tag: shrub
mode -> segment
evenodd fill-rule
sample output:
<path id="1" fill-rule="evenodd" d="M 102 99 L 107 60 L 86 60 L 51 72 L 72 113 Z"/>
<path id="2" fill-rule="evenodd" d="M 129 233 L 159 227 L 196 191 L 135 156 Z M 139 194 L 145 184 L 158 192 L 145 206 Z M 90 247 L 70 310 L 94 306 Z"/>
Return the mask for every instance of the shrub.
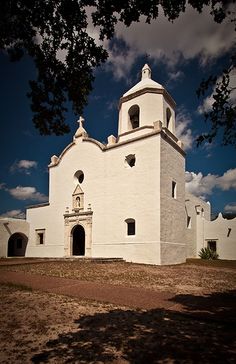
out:
<path id="1" fill-rule="evenodd" d="M 207 247 L 206 248 L 202 248 L 199 253 L 200 254 L 198 254 L 201 259 L 212 260 L 218 259 L 219 255 L 214 251 L 211 249 Z"/>

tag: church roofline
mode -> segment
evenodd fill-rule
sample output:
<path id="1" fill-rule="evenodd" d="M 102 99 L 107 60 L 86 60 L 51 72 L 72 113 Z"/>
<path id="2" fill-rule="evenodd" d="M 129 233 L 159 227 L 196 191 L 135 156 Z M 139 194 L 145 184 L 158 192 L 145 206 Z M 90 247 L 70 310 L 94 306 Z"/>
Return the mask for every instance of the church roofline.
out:
<path id="1" fill-rule="evenodd" d="M 102 143 L 92 138 L 88 137 L 84 137 L 82 138 L 82 142 L 88 142 L 96 145 L 103 152 L 105 152 L 113 148 L 116 148 L 123 145 L 149 137 L 155 135 L 160 134 L 176 149 L 184 156 L 186 155 L 186 154 L 182 148 L 177 144 L 178 139 L 166 128 L 162 128 L 161 130 L 155 130 L 153 126 L 149 126 L 147 125 L 137 129 L 123 133 L 123 134 L 118 135 L 118 138 L 124 135 L 131 134 L 136 131 L 139 130 L 144 129 L 148 129 L 152 130 L 148 133 L 140 136 L 137 136 L 128 140 L 118 142 L 112 145 L 105 145 Z M 52 163 L 47 167 L 51 168 L 57 166 L 60 162 L 62 158 L 65 154 L 72 146 L 77 144 L 74 142 L 72 142 L 65 148 L 58 158 L 58 159 L 53 165 Z M 27 207 L 27 208 L 31 208 L 44 206 L 48 204 L 47 203 L 45 204 L 35 205 Z"/>
<path id="2" fill-rule="evenodd" d="M 164 89 L 158 88 L 146 87 L 142 89 L 134 92 L 126 96 L 120 97 L 119 108 L 120 109 L 122 103 L 130 100 L 146 93 L 162 94 L 166 100 L 174 110 L 176 106 L 176 104 L 175 102 L 168 92 Z"/>
<path id="3" fill-rule="evenodd" d="M 38 204 L 26 206 L 26 209 L 31 209 L 36 208 L 49 206 L 51 204 L 49 202 Z"/>
<path id="4" fill-rule="evenodd" d="M 64 149 L 58 158 L 56 162 L 52 163 L 52 161 L 48 166 L 48 168 L 52 168 L 58 165 L 60 165 L 59 164 L 63 157 L 69 149 L 71 149 L 72 146 L 76 145 L 76 142 L 73 141 L 65 148 Z M 82 141 L 85 141 L 90 142 L 96 145 L 97 145 L 103 152 L 105 148 L 106 150 L 106 146 L 100 142 L 92 138 L 88 137 L 84 137 L 83 136 Z"/>
<path id="5" fill-rule="evenodd" d="M 52 161 L 48 166 L 48 168 L 51 168 L 57 166 L 60 162 L 65 153 L 74 145 L 77 143 L 74 142 L 72 142 L 65 148 L 64 149 L 58 158 L 56 162 L 52 163 Z"/>
<path id="6" fill-rule="evenodd" d="M 90 142 L 95 144 L 104 152 L 114 148 L 117 148 L 126 144 L 132 143 L 132 142 L 144 139 L 161 133 L 164 138 L 171 142 L 171 144 L 185 156 L 186 154 L 182 148 L 177 144 L 178 138 L 177 138 L 166 128 L 161 129 L 163 130 L 155 130 L 153 126 L 146 125 L 137 129 L 126 132 L 117 136 L 119 141 L 119 137 L 130 134 L 134 133 L 138 130 L 144 129 L 148 129 L 152 130 L 148 133 L 140 136 L 133 136 L 135 137 L 124 141 L 118 142 L 112 145 L 105 145 L 94 139 L 90 138 L 83 138 L 83 142 Z"/>
<path id="7" fill-rule="evenodd" d="M 147 129 L 152 129 L 153 131 L 154 127 L 149 125 L 146 125 L 142 126 L 138 128 L 127 131 L 118 135 L 118 141 L 120 137 L 128 135 L 140 130 Z"/>
<path id="8" fill-rule="evenodd" d="M 148 133 L 137 137 L 136 137 L 108 146 L 103 151 L 107 151 L 114 148 L 117 148 L 126 144 L 127 144 L 154 136 L 160 134 L 163 139 L 164 139 L 170 144 L 185 157 L 186 155 L 185 151 L 177 144 L 178 139 L 171 133 L 168 129 L 164 128 L 160 130 L 155 130 L 154 127 L 146 126 L 142 127 L 145 128 L 149 128 L 153 130 Z"/>
<path id="9" fill-rule="evenodd" d="M 8 222 L 12 222 L 16 221 L 18 222 L 23 221 L 24 223 L 26 222 L 28 223 L 25 218 L 9 217 L 1 217 L 0 220 L 0 222 L 4 222 L 2 223 L 4 224 Z"/>
<path id="10" fill-rule="evenodd" d="M 90 142 L 98 146 L 102 151 L 106 150 L 107 146 L 102 143 L 98 141 L 95 139 L 88 137 L 84 138 L 83 137 L 83 141 L 88 142 Z"/>

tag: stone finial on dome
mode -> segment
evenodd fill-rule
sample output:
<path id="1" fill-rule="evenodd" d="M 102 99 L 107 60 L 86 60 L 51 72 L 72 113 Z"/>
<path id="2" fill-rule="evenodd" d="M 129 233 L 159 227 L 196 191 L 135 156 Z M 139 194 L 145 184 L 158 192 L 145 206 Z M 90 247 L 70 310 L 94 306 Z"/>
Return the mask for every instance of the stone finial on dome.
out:
<path id="1" fill-rule="evenodd" d="M 142 69 L 142 80 L 145 79 L 149 78 L 150 80 L 151 78 L 151 70 L 148 64 L 145 64 L 143 68 Z"/>
<path id="2" fill-rule="evenodd" d="M 88 135 L 86 131 L 83 126 L 84 121 L 85 121 L 83 117 L 81 115 L 78 121 L 77 119 L 78 124 L 79 122 L 79 127 L 76 132 L 74 136 L 74 138 L 77 138 L 81 136 L 83 137 L 87 137 Z"/>

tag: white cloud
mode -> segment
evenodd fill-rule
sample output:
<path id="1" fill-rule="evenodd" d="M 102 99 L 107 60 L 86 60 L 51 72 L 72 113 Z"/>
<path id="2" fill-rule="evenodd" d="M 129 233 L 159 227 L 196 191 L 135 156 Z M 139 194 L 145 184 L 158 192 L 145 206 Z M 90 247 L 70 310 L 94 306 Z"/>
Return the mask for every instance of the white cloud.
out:
<path id="1" fill-rule="evenodd" d="M 14 188 L 8 188 L 5 183 L 0 183 L 0 189 L 1 189 L 7 192 L 14 198 L 20 200 L 29 200 L 33 201 L 44 202 L 48 201 L 48 196 L 45 195 L 37 191 L 38 190 L 34 187 L 29 186 L 25 187 L 21 186 L 18 186 Z"/>
<path id="2" fill-rule="evenodd" d="M 10 218 L 14 218 L 25 219 L 25 213 L 21 210 L 12 210 L 8 211 L 0 215 L 0 218 L 8 217 Z"/>
<path id="3" fill-rule="evenodd" d="M 231 169 L 227 171 L 221 176 L 210 174 L 205 176 L 200 172 L 197 174 L 193 172 L 186 172 L 186 190 L 194 195 L 205 199 L 207 196 L 212 194 L 214 187 L 224 191 L 231 189 L 236 189 L 236 167 L 235 169 Z"/>
<path id="4" fill-rule="evenodd" d="M 197 174 L 193 172 L 186 172 L 186 190 L 196 196 L 204 199 L 209 195 L 213 192 L 212 191 L 216 184 L 215 180 L 216 176 L 208 174 L 207 176 L 202 176 L 204 175 L 200 172 Z"/>
<path id="5" fill-rule="evenodd" d="M 16 188 L 8 189 L 7 190 L 11 196 L 19 200 L 30 200 L 34 201 L 43 202 L 48 201 L 48 197 L 45 195 L 37 191 L 35 187 L 27 187 L 17 186 Z"/>
<path id="6" fill-rule="evenodd" d="M 15 161 L 11 167 L 10 168 L 10 172 L 14 173 L 15 172 L 22 172 L 29 175 L 31 173 L 30 169 L 35 168 L 37 167 L 37 163 L 36 161 L 26 160 L 22 160 L 18 161 Z"/>
<path id="7" fill-rule="evenodd" d="M 118 103 L 116 99 L 106 102 L 107 108 L 109 111 L 114 110 L 118 110 Z"/>
<path id="8" fill-rule="evenodd" d="M 198 109 L 197 108 L 199 114 L 201 115 L 210 111 L 214 102 L 213 95 L 213 91 L 211 95 L 206 97 L 203 102 L 202 105 L 199 106 Z"/>
<path id="9" fill-rule="evenodd" d="M 169 79 L 168 80 L 167 84 L 169 85 L 173 82 L 175 82 L 179 80 L 183 79 L 184 75 L 185 74 L 181 71 L 180 70 L 176 71 L 169 71 L 168 74 Z"/>
<path id="10" fill-rule="evenodd" d="M 175 67 L 182 61 L 197 58 L 203 66 L 208 62 L 226 53 L 232 48 L 235 43 L 235 35 L 233 23 L 225 22 L 222 24 L 217 24 L 210 14 L 210 8 L 205 7 L 203 12 L 200 14 L 189 6 L 188 6 L 185 13 L 181 15 L 172 23 L 167 20 L 161 9 L 158 18 L 149 24 L 145 23 L 145 17 L 141 17 L 139 23 L 132 24 L 129 28 L 125 27 L 122 23 L 118 23 L 116 27 L 116 37 L 127 44 L 127 49 L 125 57 L 116 49 L 111 49 L 109 62 L 116 78 L 121 77 L 126 77 L 131 67 L 135 60 L 134 58 L 147 53 L 154 60 L 158 59 L 166 63 L 171 67 Z"/>
<path id="11" fill-rule="evenodd" d="M 192 132 L 190 128 L 191 122 L 192 122 L 189 114 L 184 110 L 180 110 L 176 117 L 176 128 L 175 132 L 177 137 L 183 142 L 185 151 L 191 149 L 192 146 L 194 141 L 194 136 L 193 138 Z"/>
<path id="12" fill-rule="evenodd" d="M 37 165 L 37 162 L 28 160 L 20 160 L 18 163 L 19 168 L 23 168 L 28 169 L 34 167 L 38 166 Z"/>
<path id="13" fill-rule="evenodd" d="M 224 208 L 224 211 L 227 212 L 236 212 L 236 202 L 234 203 L 227 204 Z"/>
<path id="14" fill-rule="evenodd" d="M 231 189 L 231 188 L 236 189 L 236 168 L 234 169 L 230 169 L 226 172 L 220 177 L 218 177 L 217 182 L 217 187 L 225 191 Z"/>
<path id="15" fill-rule="evenodd" d="M 129 84 L 131 80 L 129 78 L 129 72 L 135 61 L 138 55 L 138 53 L 136 49 L 132 47 L 128 47 L 127 49 L 123 49 L 116 44 L 113 44 L 112 47 L 108 48 L 109 57 L 105 65 L 105 70 L 110 71 L 112 71 L 113 75 L 116 80 L 119 80 L 123 78 L 126 79 L 126 83 Z"/>

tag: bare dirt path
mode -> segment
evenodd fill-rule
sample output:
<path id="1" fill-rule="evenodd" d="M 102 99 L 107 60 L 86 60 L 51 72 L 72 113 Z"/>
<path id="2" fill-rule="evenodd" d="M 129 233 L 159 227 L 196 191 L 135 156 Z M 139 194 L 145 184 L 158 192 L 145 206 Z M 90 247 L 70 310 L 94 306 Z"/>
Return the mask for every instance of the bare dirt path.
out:
<path id="1" fill-rule="evenodd" d="M 174 294 L 169 292 L 161 292 L 153 291 L 148 289 L 122 286 L 121 285 L 117 286 L 110 284 L 105 284 L 83 281 L 79 281 L 75 279 L 71 279 L 45 276 L 38 275 L 21 272 L 1 271 L 0 279 L 0 283 L 9 283 L 22 286 L 25 286 L 32 289 L 56 294 L 65 295 L 81 299 L 87 299 L 121 305 L 133 308 L 147 309 L 162 308 L 170 308 L 172 307 L 176 309 L 179 305 L 172 302 L 171 300 L 174 296 Z"/>

